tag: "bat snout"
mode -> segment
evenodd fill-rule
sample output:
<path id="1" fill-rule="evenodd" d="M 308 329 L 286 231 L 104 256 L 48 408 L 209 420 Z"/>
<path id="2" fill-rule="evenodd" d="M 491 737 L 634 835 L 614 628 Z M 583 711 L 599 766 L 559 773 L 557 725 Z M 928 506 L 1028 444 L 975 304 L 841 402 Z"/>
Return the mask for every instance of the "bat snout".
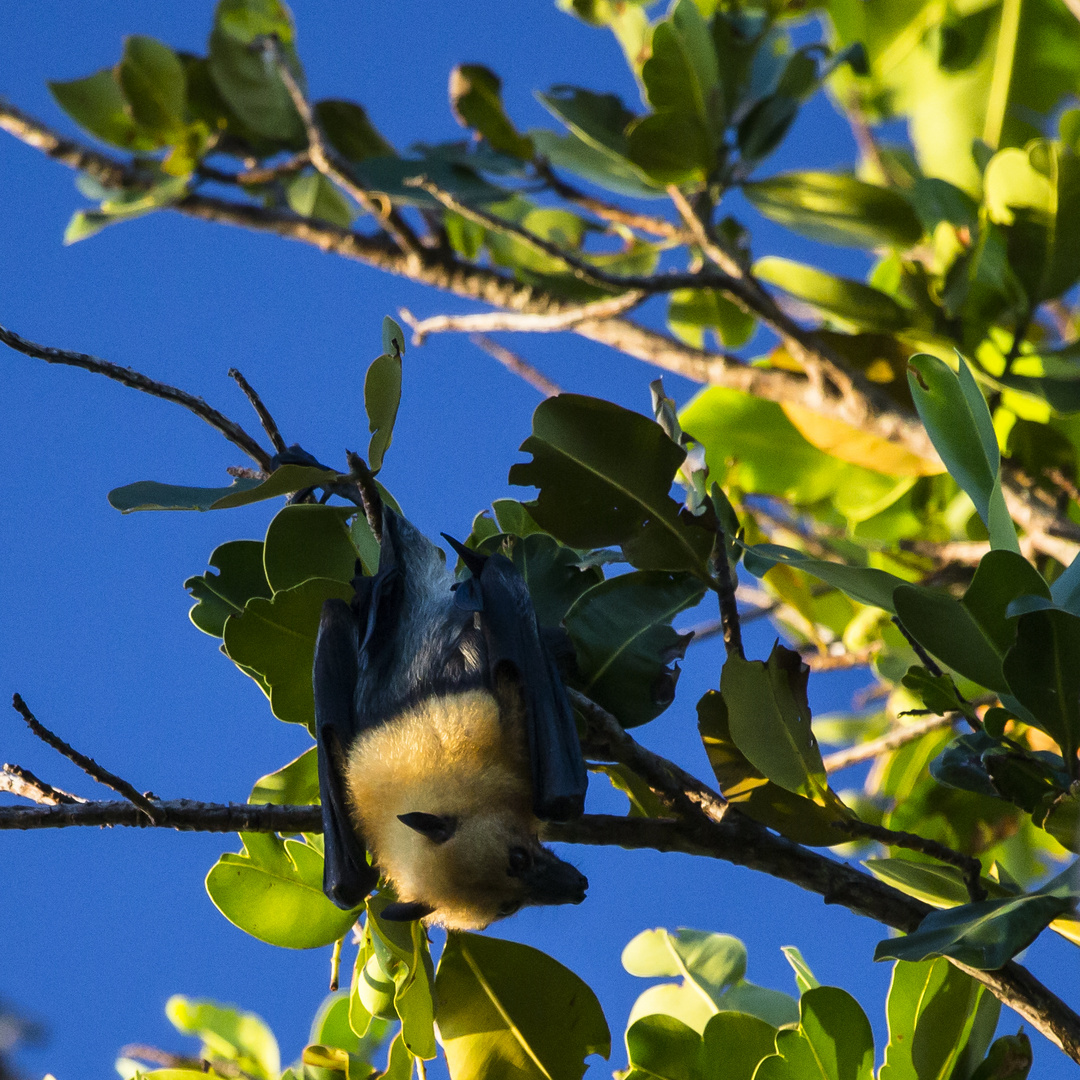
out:
<path id="1" fill-rule="evenodd" d="M 536 859 L 532 869 L 524 878 L 530 905 L 542 905 L 580 904 L 585 898 L 588 885 L 588 879 L 569 863 L 565 862 L 544 848 L 542 856 Z"/>

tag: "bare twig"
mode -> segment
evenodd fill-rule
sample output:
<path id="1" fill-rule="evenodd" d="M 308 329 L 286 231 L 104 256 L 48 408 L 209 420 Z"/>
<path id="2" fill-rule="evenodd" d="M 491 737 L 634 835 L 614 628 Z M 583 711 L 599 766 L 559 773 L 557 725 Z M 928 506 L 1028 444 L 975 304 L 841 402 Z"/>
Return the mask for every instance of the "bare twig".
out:
<path id="1" fill-rule="evenodd" d="M 55 787 L 41 780 L 28 770 L 12 764 L 4 764 L 0 770 L 0 790 L 32 801 L 41 805 L 58 805 L 64 803 L 82 803 L 86 800 Z"/>
<path id="2" fill-rule="evenodd" d="M 388 199 L 383 204 L 357 182 L 337 159 L 336 155 L 326 143 L 320 130 L 313 111 L 282 53 L 279 42 L 271 35 L 262 39 L 263 54 L 266 61 L 274 67 L 282 81 L 304 125 L 311 164 L 321 173 L 349 194 L 364 210 L 375 218 L 405 255 L 418 259 L 422 257 L 422 245 L 409 225 L 392 206 Z"/>
<path id="3" fill-rule="evenodd" d="M 675 240 L 686 238 L 685 230 L 665 219 L 630 211 L 605 201 L 586 194 L 557 176 L 546 161 L 540 160 L 535 166 L 538 174 L 559 196 L 591 212 L 601 219 L 657 236 Z"/>
<path id="4" fill-rule="evenodd" d="M 241 427 L 207 404 L 203 399 L 176 388 L 152 379 L 130 368 L 125 368 L 89 355 L 40 345 L 23 338 L 12 331 L 0 326 L 0 340 L 16 351 L 45 362 L 72 366 L 103 375 L 127 386 L 183 406 L 207 422 L 250 457 L 266 472 L 270 471 L 271 456 Z"/>
<path id="5" fill-rule="evenodd" d="M 554 332 L 571 329 L 578 324 L 590 320 L 607 319 L 627 311 L 641 303 L 645 296 L 642 292 L 629 291 L 620 295 L 551 314 L 543 314 L 499 311 L 457 316 L 440 315 L 419 320 L 407 309 L 399 309 L 399 316 L 413 330 L 413 343 L 420 346 L 427 335 L 442 332 L 490 332 L 503 331 L 526 332 Z"/>
<path id="6" fill-rule="evenodd" d="M 350 474 L 360 495 L 361 504 L 370 528 L 377 541 L 382 542 L 382 501 L 373 475 L 364 459 L 352 451 L 346 451 L 346 456 L 350 469 Z"/>
<path id="7" fill-rule="evenodd" d="M 898 615 L 890 619 L 903 636 L 929 674 L 934 677 L 940 677 L 943 673 L 940 667 L 929 654 L 924 647 L 910 632 L 903 624 Z"/>
<path id="8" fill-rule="evenodd" d="M 172 800 L 153 803 L 159 819 L 151 822 L 141 809 L 129 802 L 100 801 L 50 806 L 0 806 L 0 830 L 28 830 L 90 826 L 156 827 L 176 830 L 220 833 L 251 832 L 295 834 L 322 831 L 320 806 L 293 806 L 262 804 L 219 804 L 185 800 Z"/>
<path id="9" fill-rule="evenodd" d="M 262 186 L 298 173 L 311 164 L 311 159 L 308 151 L 301 151 L 283 162 L 272 166 L 249 168 L 237 173 L 229 173 L 203 165 L 198 168 L 197 173 L 201 178 L 223 183 L 234 184 L 246 187 Z"/>
<path id="10" fill-rule="evenodd" d="M 741 634 L 740 618 L 736 597 L 736 582 L 731 572 L 723 529 L 718 520 L 715 524 L 716 536 L 713 561 L 716 569 L 717 593 L 726 654 L 745 658 Z"/>
<path id="11" fill-rule="evenodd" d="M 834 828 L 858 836 L 875 840 L 888 846 L 895 846 L 922 853 L 961 870 L 972 902 L 978 902 L 987 899 L 987 892 L 981 883 L 982 865 L 977 858 L 960 853 L 936 841 L 907 832 L 899 831 L 857 820 L 845 820 L 832 823 Z"/>
<path id="12" fill-rule="evenodd" d="M 18 693 L 13 696 L 13 706 L 38 738 L 70 760 L 95 780 L 113 789 L 126 798 L 155 824 L 159 823 L 159 813 L 154 803 L 125 780 L 100 766 L 92 759 L 76 750 L 42 725 L 28 708 Z"/>
<path id="13" fill-rule="evenodd" d="M 236 381 L 255 410 L 264 430 L 275 450 L 279 453 L 287 449 L 287 445 L 274 420 L 257 393 L 237 368 L 231 368 L 227 374 Z"/>
<path id="14" fill-rule="evenodd" d="M 882 754 L 892 751 L 929 733 L 955 724 L 962 714 L 956 713 L 948 713 L 944 715 L 932 715 L 920 720 L 897 728 L 877 738 L 836 752 L 825 757 L 823 761 L 826 772 L 831 774 L 855 764 L 874 759 Z"/>
<path id="15" fill-rule="evenodd" d="M 844 670 L 869 665 L 881 647 L 873 647 L 856 651 L 820 652 L 811 644 L 800 650 L 801 659 L 812 672 L 822 672 Z"/>
<path id="16" fill-rule="evenodd" d="M 480 348 L 547 397 L 556 396 L 562 392 L 561 388 L 537 369 L 515 353 L 485 335 L 471 334 L 469 340 L 475 345 Z"/>
<path id="17" fill-rule="evenodd" d="M 341 955 L 344 937 L 335 940 L 331 957 L 331 967 L 329 987 L 329 991 L 333 993 L 337 991 L 339 987 L 339 979 Z"/>
<path id="18" fill-rule="evenodd" d="M 693 819 L 700 818 L 715 822 L 723 819 L 729 806 L 722 796 L 672 762 L 643 748 L 624 730 L 615 717 L 580 693 L 571 689 L 569 693 L 572 704 L 585 718 L 589 734 L 582 746 L 590 756 L 621 762 L 644 779 L 666 804 Z"/>

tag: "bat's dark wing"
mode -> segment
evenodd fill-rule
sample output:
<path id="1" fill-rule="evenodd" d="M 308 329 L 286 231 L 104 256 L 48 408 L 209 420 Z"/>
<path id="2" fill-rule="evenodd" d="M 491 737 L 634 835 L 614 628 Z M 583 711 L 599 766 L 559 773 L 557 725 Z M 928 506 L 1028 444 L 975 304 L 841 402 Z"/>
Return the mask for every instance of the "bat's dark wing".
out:
<path id="1" fill-rule="evenodd" d="M 346 754 L 358 731 L 355 710 L 355 692 L 359 668 L 357 613 L 342 600 L 332 599 L 324 603 L 316 646 L 313 673 L 319 782 L 324 834 L 324 892 L 337 906 L 347 909 L 358 906 L 376 886 L 379 874 L 367 861 L 365 849 L 350 820 L 344 782 Z"/>
<path id="2" fill-rule="evenodd" d="M 526 727 L 532 774 L 534 811 L 541 820 L 564 821 L 583 814 L 587 775 L 570 703 L 555 661 L 542 639 L 525 580 L 510 561 L 499 554 L 484 558 L 469 550 L 467 563 L 475 576 L 459 588 L 460 601 L 480 609 L 491 671 L 497 679 L 500 669 L 510 667 L 519 682 L 525 707 Z"/>
<path id="3" fill-rule="evenodd" d="M 351 606 L 336 598 L 324 602 L 316 644 L 313 673 L 319 779 L 324 831 L 324 893 L 344 910 L 357 906 L 375 889 L 380 874 L 367 860 L 365 846 L 349 814 L 345 782 L 346 761 L 351 744 L 364 729 L 377 721 L 374 710 L 358 707 L 365 694 L 357 692 L 362 676 L 367 687 L 381 662 L 401 605 L 401 578 L 395 544 L 384 535 L 378 572 L 370 579 L 358 571 L 354 580 L 355 598 Z"/>

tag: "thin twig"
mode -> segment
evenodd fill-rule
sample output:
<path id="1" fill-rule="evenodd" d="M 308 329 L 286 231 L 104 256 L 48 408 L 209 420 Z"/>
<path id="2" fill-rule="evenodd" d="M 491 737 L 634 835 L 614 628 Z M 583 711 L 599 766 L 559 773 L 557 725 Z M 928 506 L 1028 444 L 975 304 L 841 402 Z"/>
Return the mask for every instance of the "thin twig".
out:
<path id="1" fill-rule="evenodd" d="M 87 802 L 86 800 L 55 787 L 41 780 L 28 770 L 14 764 L 4 764 L 0 770 L 0 790 L 27 799 L 41 805 L 55 805 Z"/>
<path id="2" fill-rule="evenodd" d="M 825 757 L 823 761 L 826 772 L 831 774 L 855 764 L 870 760 L 907 744 L 931 732 L 955 725 L 962 714 L 951 712 L 944 715 L 932 715 L 920 720 L 897 728 L 875 739 L 836 752 Z"/>
<path id="3" fill-rule="evenodd" d="M 198 166 L 197 173 L 201 178 L 218 182 L 239 185 L 245 187 L 262 186 L 293 175 L 312 164 L 309 153 L 305 150 L 276 165 L 246 169 L 237 173 L 229 173 L 203 165 Z"/>
<path id="4" fill-rule="evenodd" d="M 894 615 L 891 620 L 903 636 L 929 674 L 935 678 L 943 675 L 942 670 L 925 649 L 903 624 L 899 617 Z"/>
<path id="5" fill-rule="evenodd" d="M 0 340 L 16 351 L 45 362 L 72 366 L 103 375 L 124 385 L 181 405 L 204 420 L 255 461 L 264 472 L 271 471 L 271 456 L 241 427 L 207 404 L 203 399 L 176 388 L 152 379 L 130 368 L 125 368 L 89 355 L 40 345 L 23 338 L 12 331 L 0 326 Z"/>
<path id="6" fill-rule="evenodd" d="M 547 161 L 541 160 L 534 164 L 538 175 L 561 197 L 591 212 L 601 219 L 657 236 L 678 240 L 685 239 L 686 233 L 684 229 L 664 219 L 631 211 L 586 194 L 557 176 Z"/>
<path id="7" fill-rule="evenodd" d="M 185 800 L 162 801 L 153 804 L 160 820 L 150 821 L 142 810 L 129 802 L 99 801 L 51 806 L 0 806 L 0 830 L 29 830 L 86 826 L 156 827 L 176 830 L 219 833 L 248 832 L 295 834 L 322 831 L 321 807 L 317 806 L 296 806 L 261 804 L 219 804 Z"/>
<path id="8" fill-rule="evenodd" d="M 351 176 L 325 141 L 312 109 L 284 57 L 276 37 L 269 35 L 262 39 L 263 57 L 278 73 L 304 125 L 311 164 L 329 180 L 343 189 L 368 213 L 376 219 L 404 254 L 419 260 L 423 258 L 423 247 L 409 225 L 394 209 L 389 201 L 382 205 Z"/>
<path id="9" fill-rule="evenodd" d="M 903 831 L 898 831 L 858 820 L 845 820 L 833 822 L 833 827 L 853 835 L 875 840 L 888 846 L 895 846 L 922 853 L 961 870 L 972 902 L 979 902 L 987 898 L 987 893 L 981 882 L 982 866 L 978 858 L 960 853 L 936 841 Z"/>
<path id="10" fill-rule="evenodd" d="M 407 309 L 399 309 L 399 316 L 413 330 L 413 343 L 420 346 L 427 335 L 442 332 L 554 332 L 571 329 L 577 324 L 590 320 L 603 320 L 624 313 L 642 302 L 647 296 L 641 291 L 630 291 L 620 295 L 551 314 L 542 314 L 522 312 L 489 312 L 457 316 L 438 315 L 420 321 Z"/>
<path id="11" fill-rule="evenodd" d="M 156 805 L 124 779 L 98 765 L 94 760 L 76 750 L 42 725 L 28 708 L 20 695 L 15 693 L 11 702 L 35 735 L 48 745 L 70 760 L 95 780 L 121 794 L 150 819 L 153 824 L 159 824 L 160 815 Z"/>
<path id="12" fill-rule="evenodd" d="M 329 987 L 329 991 L 333 993 L 337 991 L 339 987 L 340 961 L 344 937 L 337 939 L 334 943 L 331 958 L 331 967 Z"/>
<path id="13" fill-rule="evenodd" d="M 278 454 L 287 449 L 287 445 L 276 423 L 257 393 L 237 368 L 229 368 L 228 375 L 236 381 L 252 405 L 256 412 L 263 428 Z"/>
<path id="14" fill-rule="evenodd" d="M 382 500 L 373 475 L 363 458 L 351 451 L 346 451 L 346 456 L 350 469 L 350 474 L 360 495 L 360 501 L 370 528 L 377 541 L 382 542 Z"/>
<path id="15" fill-rule="evenodd" d="M 644 276 L 610 274 L 520 225 L 463 203 L 424 176 L 406 178 L 405 185 L 422 189 L 448 209 L 483 227 L 511 234 L 539 253 L 563 261 L 574 276 L 586 283 L 602 288 L 620 290 L 639 290 L 652 294 L 669 292 L 679 288 L 730 288 L 732 282 L 725 272 L 666 273 Z"/>
<path id="16" fill-rule="evenodd" d="M 585 719 L 588 731 L 583 747 L 590 756 L 621 762 L 644 779 L 665 803 L 692 819 L 701 818 L 714 822 L 721 821 L 729 808 L 725 798 L 672 762 L 644 748 L 627 733 L 614 716 L 582 694 L 572 689 L 568 691 L 572 703 Z"/>
<path id="17" fill-rule="evenodd" d="M 730 657 L 734 654 L 740 658 L 745 659 L 741 633 L 740 618 L 736 597 L 736 584 L 727 555 L 727 549 L 723 527 L 718 520 L 714 523 L 715 541 L 713 551 L 713 563 L 716 569 L 715 578 L 726 655 Z"/>
<path id="18" fill-rule="evenodd" d="M 536 368 L 515 353 L 485 335 L 471 334 L 469 341 L 480 348 L 547 397 L 557 396 L 562 392 L 561 388 Z"/>

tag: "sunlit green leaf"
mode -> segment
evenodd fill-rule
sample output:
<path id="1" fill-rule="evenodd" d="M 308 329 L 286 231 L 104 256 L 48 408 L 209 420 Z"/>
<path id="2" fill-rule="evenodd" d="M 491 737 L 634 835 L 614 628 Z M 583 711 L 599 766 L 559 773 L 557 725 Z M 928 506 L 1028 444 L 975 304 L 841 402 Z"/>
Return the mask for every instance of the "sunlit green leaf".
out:
<path id="1" fill-rule="evenodd" d="M 353 218 L 352 206 L 340 191 L 328 178 L 317 172 L 308 172 L 296 176 L 289 180 L 286 186 L 286 197 L 290 208 L 297 214 L 306 218 L 325 221 L 343 228 L 348 228 Z"/>
<path id="2" fill-rule="evenodd" d="M 261 1080 L 276 1080 L 280 1071 L 280 1058 L 278 1044 L 271 1030 L 259 1016 L 211 1001 L 193 999 L 174 994 L 166 1003 L 165 1010 L 167 1017 L 181 1033 L 198 1036 L 202 1040 L 204 1051 L 203 1056 L 235 1063 L 239 1068 Z"/>
<path id="3" fill-rule="evenodd" d="M 322 888 L 323 858 L 314 848 L 295 840 L 282 840 L 274 834 L 249 833 L 240 835 L 245 848 L 241 854 L 223 854 L 207 876 L 206 887 L 212 901 L 230 922 L 259 940 L 282 947 L 303 949 L 324 946 L 342 937 L 356 920 L 359 911 L 341 911 L 325 895 Z"/>
<path id="4" fill-rule="evenodd" d="M 231 615 L 240 613 L 248 600 L 255 596 L 271 597 L 272 593 L 263 565 L 263 541 L 237 540 L 220 545 L 211 554 L 209 562 L 219 573 L 208 572 L 188 579 L 183 584 L 196 601 L 189 613 L 192 622 L 205 633 L 218 637 L 222 636 L 226 619 Z"/>
<path id="5" fill-rule="evenodd" d="M 275 593 L 292 588 L 311 578 L 324 578 L 342 582 L 351 582 L 356 573 L 357 550 L 351 539 L 347 521 L 356 512 L 355 508 L 314 504 L 294 504 L 283 507 L 275 516 L 268 527 L 264 545 L 264 564 L 267 579 Z"/>
<path id="6" fill-rule="evenodd" d="M 474 63 L 455 66 L 450 75 L 450 101 L 452 110 L 460 123 L 479 132 L 495 150 L 526 160 L 533 158 L 533 147 L 530 139 L 518 133 L 506 114 L 501 97 L 501 80 L 488 68 Z"/>
<path id="7" fill-rule="evenodd" d="M 124 513 L 140 510 L 209 510 L 222 498 L 251 491 L 259 486 L 260 482 L 256 480 L 237 478 L 226 488 L 204 488 L 163 484 L 151 481 L 142 481 L 114 489 L 108 495 L 110 505 Z"/>

